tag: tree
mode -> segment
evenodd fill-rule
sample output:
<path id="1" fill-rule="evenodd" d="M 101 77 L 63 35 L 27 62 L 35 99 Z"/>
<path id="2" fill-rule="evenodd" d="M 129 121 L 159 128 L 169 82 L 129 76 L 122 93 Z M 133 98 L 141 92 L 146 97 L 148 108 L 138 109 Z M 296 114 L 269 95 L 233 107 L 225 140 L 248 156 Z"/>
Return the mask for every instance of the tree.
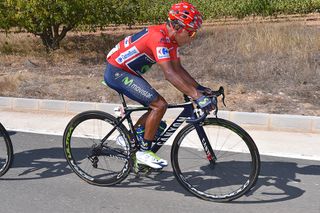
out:
<path id="1" fill-rule="evenodd" d="M 65 37 L 68 32 L 80 24 L 87 15 L 91 13 L 93 8 L 92 1 L 82 0 L 0 0 L 0 28 L 8 30 L 13 27 L 21 28 L 40 37 L 48 52 L 49 51 L 58 49 L 60 46 L 60 41 Z"/>
<path id="2" fill-rule="evenodd" d="M 0 0 L 0 28 L 4 29 L 8 29 L 12 27 L 17 27 L 23 29 L 40 37 L 47 50 L 47 51 L 59 49 L 61 40 L 64 38 L 69 31 L 80 25 L 85 26 L 89 26 L 89 29 L 94 29 L 98 26 L 102 27 L 111 24 L 109 23 L 133 25 L 139 13 L 137 0 L 53 0 Z M 5 19 L 4 14 L 7 14 Z"/>
<path id="3" fill-rule="evenodd" d="M 6 0 L 11 8 L 15 13 L 11 18 L 17 27 L 20 27 L 25 29 L 29 32 L 34 34 L 40 37 L 47 50 L 47 51 L 54 50 L 58 49 L 60 46 L 60 42 L 66 35 L 68 31 L 69 31 L 81 23 L 82 20 L 86 15 L 88 11 L 86 6 L 88 1 L 84 0 Z"/>
<path id="4" fill-rule="evenodd" d="M 12 25 L 13 25 L 12 21 L 13 20 L 9 18 L 13 15 L 13 11 L 9 9 L 9 7 L 6 1 L 4 0 L 0 0 L 0 29 L 9 30 Z"/>
<path id="5" fill-rule="evenodd" d="M 140 14 L 139 5 L 139 1 L 135 0 L 123 0 L 121 1 L 117 0 L 113 0 L 113 1 L 112 5 L 115 12 L 116 17 L 113 18 L 114 21 L 118 24 L 124 24 L 129 26 L 130 27 L 135 24 L 136 21 Z"/>

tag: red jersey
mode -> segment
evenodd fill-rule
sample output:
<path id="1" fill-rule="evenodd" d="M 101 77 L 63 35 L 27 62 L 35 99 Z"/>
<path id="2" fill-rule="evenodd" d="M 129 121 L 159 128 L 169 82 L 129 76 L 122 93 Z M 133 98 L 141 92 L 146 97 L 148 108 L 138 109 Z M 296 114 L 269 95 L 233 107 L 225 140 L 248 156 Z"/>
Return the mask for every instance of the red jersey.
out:
<path id="1" fill-rule="evenodd" d="M 108 63 L 121 69 L 134 74 L 144 74 L 154 64 L 158 62 L 176 60 L 179 58 L 178 53 L 178 45 L 170 40 L 166 26 L 166 24 L 161 25 L 151 26 L 135 34 L 127 37 L 121 41 L 108 53 L 107 58 Z"/>

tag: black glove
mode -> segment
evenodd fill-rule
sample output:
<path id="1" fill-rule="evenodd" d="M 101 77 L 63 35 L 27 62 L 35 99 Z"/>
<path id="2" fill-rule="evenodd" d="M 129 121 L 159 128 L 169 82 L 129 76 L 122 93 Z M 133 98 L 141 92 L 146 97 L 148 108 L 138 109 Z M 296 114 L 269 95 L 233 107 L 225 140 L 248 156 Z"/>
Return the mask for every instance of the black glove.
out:
<path id="1" fill-rule="evenodd" d="M 196 100 L 195 101 L 195 102 L 199 107 L 201 109 L 205 112 L 208 113 L 215 108 L 215 104 L 217 104 L 213 102 L 213 99 L 206 96 L 202 96 Z"/>
<path id="2" fill-rule="evenodd" d="M 203 86 L 199 84 L 196 88 L 197 90 L 202 91 L 200 92 L 205 95 L 209 95 L 213 92 L 212 91 L 210 88 L 206 87 Z"/>

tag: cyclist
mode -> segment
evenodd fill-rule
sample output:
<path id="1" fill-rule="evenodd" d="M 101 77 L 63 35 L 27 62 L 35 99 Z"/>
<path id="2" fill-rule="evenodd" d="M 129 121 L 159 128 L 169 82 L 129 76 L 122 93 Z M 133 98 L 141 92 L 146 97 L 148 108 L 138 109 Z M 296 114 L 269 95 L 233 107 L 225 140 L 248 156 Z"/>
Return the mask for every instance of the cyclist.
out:
<path id="1" fill-rule="evenodd" d="M 173 5 L 170 10 L 167 22 L 163 24 L 149 27 L 133 35 L 128 36 L 121 41 L 108 53 L 107 58 L 108 63 L 104 77 L 108 86 L 145 106 L 147 106 L 151 109 L 141 117 L 134 126 L 136 127 L 140 125 L 145 126 L 144 138 L 140 143 L 139 150 L 136 154 L 136 158 L 139 164 L 144 164 L 156 169 L 159 169 L 168 165 L 167 161 L 159 157 L 154 153 L 150 149 L 161 120 L 167 108 L 167 101 L 140 75 L 145 73 L 153 64 L 158 63 L 166 79 L 181 92 L 191 97 L 200 108 L 206 111 L 211 110 L 213 106 L 212 100 L 203 95 L 202 92 L 210 89 L 203 86 L 196 82 L 181 64 L 178 52 L 178 48 L 190 43 L 194 39 L 196 34 L 202 23 L 202 17 L 199 11 L 191 4 L 187 2 L 182 2 Z"/>

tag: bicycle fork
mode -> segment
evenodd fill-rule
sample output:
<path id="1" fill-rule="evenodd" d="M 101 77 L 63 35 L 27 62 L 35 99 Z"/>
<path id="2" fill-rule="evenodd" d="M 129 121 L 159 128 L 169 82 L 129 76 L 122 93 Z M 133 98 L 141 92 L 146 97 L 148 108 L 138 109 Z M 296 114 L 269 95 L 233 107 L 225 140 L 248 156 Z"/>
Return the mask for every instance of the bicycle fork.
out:
<path id="1" fill-rule="evenodd" d="M 217 157 L 216 156 L 213 150 L 206 134 L 203 127 L 198 124 L 194 126 L 197 132 L 202 145 L 206 155 L 207 159 L 212 167 L 216 164 Z"/>

